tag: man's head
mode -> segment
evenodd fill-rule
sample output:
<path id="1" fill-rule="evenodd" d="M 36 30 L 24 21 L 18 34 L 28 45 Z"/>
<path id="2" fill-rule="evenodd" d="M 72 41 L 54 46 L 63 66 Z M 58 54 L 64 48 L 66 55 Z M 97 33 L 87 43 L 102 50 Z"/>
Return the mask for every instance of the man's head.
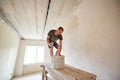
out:
<path id="1" fill-rule="evenodd" d="M 62 34 L 64 30 L 63 27 L 59 27 L 57 30 L 57 34 L 59 35 L 63 35 Z"/>

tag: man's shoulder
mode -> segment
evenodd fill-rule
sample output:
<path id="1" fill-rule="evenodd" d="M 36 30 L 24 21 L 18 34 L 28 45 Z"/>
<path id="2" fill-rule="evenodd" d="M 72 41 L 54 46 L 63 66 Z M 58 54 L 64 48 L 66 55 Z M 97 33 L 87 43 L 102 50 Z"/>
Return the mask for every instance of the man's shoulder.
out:
<path id="1" fill-rule="evenodd" d="M 61 40 L 63 40 L 63 36 L 61 35 L 60 35 L 57 37 Z"/>
<path id="2" fill-rule="evenodd" d="M 51 35 L 53 35 L 56 30 L 50 30 L 48 33 L 49 37 Z"/>

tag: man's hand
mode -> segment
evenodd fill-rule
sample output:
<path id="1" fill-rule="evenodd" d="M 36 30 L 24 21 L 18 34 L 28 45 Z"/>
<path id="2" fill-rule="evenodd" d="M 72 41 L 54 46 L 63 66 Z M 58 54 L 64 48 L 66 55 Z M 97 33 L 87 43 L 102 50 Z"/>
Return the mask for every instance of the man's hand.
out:
<path id="1" fill-rule="evenodd" d="M 56 55 L 54 56 L 61 56 L 61 50 L 58 48 L 56 52 Z"/>

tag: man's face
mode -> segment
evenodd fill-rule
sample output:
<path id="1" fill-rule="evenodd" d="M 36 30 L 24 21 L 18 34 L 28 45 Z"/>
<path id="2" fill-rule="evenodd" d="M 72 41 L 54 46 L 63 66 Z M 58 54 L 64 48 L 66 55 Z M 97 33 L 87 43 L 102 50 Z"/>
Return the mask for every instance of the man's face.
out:
<path id="1" fill-rule="evenodd" d="M 60 35 L 62 35 L 63 31 L 60 29 L 61 30 L 57 30 L 57 34 Z"/>

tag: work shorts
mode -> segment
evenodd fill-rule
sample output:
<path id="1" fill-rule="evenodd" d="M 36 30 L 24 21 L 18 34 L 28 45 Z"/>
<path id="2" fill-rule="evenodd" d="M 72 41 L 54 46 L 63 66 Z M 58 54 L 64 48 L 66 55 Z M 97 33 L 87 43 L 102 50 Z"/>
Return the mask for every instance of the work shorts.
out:
<path id="1" fill-rule="evenodd" d="M 50 48 L 54 46 L 57 50 L 58 48 L 58 43 L 57 42 L 53 42 L 53 46 L 49 46 L 48 44 L 48 48 Z"/>

